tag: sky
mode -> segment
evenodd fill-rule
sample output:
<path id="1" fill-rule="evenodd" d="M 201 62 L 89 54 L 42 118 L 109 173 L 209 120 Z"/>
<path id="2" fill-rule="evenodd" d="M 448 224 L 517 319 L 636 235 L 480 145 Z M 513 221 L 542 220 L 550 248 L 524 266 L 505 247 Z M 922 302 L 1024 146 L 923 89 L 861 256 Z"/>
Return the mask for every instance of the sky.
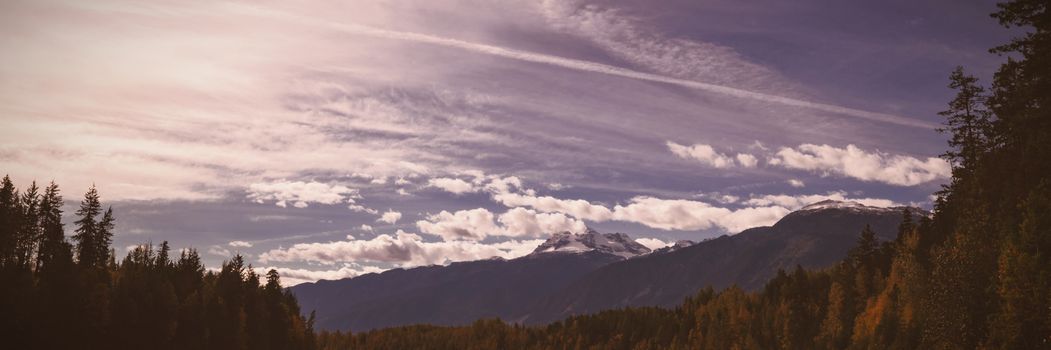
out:
<path id="1" fill-rule="evenodd" d="M 82 195 L 93 183 L 117 215 L 114 247 L 119 257 L 136 244 L 169 241 L 174 248 L 196 248 L 211 268 L 238 252 L 257 268 L 277 268 L 288 284 L 349 277 L 387 269 L 526 255 L 553 232 L 624 232 L 653 248 L 684 239 L 697 241 L 773 223 L 791 211 L 823 199 L 853 200 L 873 206 L 930 206 L 931 194 L 947 181 L 951 167 L 937 156 L 947 147 L 937 114 L 952 96 L 946 77 L 957 64 L 986 81 L 1003 58 L 986 52 L 1010 36 L 987 15 L 996 9 L 991 1 L 535 1 L 392 0 L 325 2 L 50 1 L 5 0 L 0 5 L 0 167 L 22 189 L 31 181 L 59 183 L 70 219 Z"/>

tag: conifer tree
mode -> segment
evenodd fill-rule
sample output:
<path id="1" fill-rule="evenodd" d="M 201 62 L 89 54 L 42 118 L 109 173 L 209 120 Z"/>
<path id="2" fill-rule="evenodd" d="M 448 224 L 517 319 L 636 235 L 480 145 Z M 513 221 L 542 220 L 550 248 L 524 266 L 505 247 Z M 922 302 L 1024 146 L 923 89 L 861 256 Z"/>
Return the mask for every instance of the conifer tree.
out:
<path id="1" fill-rule="evenodd" d="M 100 231 L 100 227 L 97 216 L 101 213 L 101 206 L 98 193 L 94 184 L 85 195 L 84 199 L 75 214 L 80 218 L 75 222 L 76 228 L 73 238 L 77 243 L 77 258 L 80 265 L 90 267 L 95 267 L 101 264 L 105 261 L 99 254 L 98 232 Z"/>
<path id="2" fill-rule="evenodd" d="M 14 258 L 18 267 L 25 270 L 30 269 L 35 252 L 40 233 L 39 207 L 40 203 L 40 198 L 39 189 L 34 180 L 22 195 L 21 200 L 21 224 L 16 238 L 15 247 L 15 254 Z"/>
<path id="3" fill-rule="evenodd" d="M 95 249 L 94 255 L 101 266 L 111 265 L 110 262 L 113 257 L 111 253 L 111 248 L 113 232 L 115 224 L 112 207 L 109 207 L 98 222 L 96 227 L 94 239 Z"/>
<path id="4" fill-rule="evenodd" d="M 56 260 L 69 255 L 70 248 L 68 243 L 65 238 L 64 225 L 62 222 L 62 209 L 63 199 L 59 191 L 58 185 L 52 181 L 46 189 L 40 203 L 40 218 L 41 234 L 39 240 L 38 247 L 39 251 L 36 263 L 36 271 L 44 270 L 48 264 Z"/>
<path id="5" fill-rule="evenodd" d="M 18 192 L 9 176 L 5 175 L 0 184 L 0 268 L 14 263 L 20 214 Z"/>
<path id="6" fill-rule="evenodd" d="M 957 95 L 949 104 L 949 108 L 939 114 L 946 118 L 945 126 L 938 130 L 952 135 L 948 142 L 950 149 L 942 156 L 953 164 L 956 171 L 973 170 L 978 162 L 978 158 L 987 151 L 991 131 L 991 114 L 984 104 L 987 98 L 984 88 L 977 83 L 977 78 L 965 74 L 962 67 L 958 67 L 951 73 L 949 87 L 957 91 Z"/>

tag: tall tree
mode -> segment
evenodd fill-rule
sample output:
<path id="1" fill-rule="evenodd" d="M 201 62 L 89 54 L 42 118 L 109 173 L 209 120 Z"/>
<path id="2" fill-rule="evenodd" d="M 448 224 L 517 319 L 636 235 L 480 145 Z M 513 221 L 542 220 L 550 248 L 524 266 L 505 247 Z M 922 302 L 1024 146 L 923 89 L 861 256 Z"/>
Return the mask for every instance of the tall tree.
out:
<path id="1" fill-rule="evenodd" d="M 101 213 L 101 205 L 96 187 L 92 185 L 86 194 L 79 208 L 75 214 L 80 218 L 74 222 L 76 226 L 73 238 L 77 243 L 77 258 L 80 265 L 91 267 L 97 266 L 101 264 L 105 261 L 99 254 L 98 232 L 101 230 L 97 216 Z"/>
<path id="2" fill-rule="evenodd" d="M 984 154 L 988 148 L 988 140 L 991 133 L 991 113 L 985 106 L 986 98 L 985 89 L 978 84 L 978 79 L 964 73 L 963 67 L 958 67 L 951 73 L 949 87 L 957 91 L 957 95 L 949 104 L 949 109 L 938 113 L 946 118 L 945 127 L 938 130 L 951 134 L 949 142 L 950 149 L 942 156 L 952 163 L 956 171 L 962 171 L 968 169 L 974 169 L 980 156 Z"/>
<path id="3" fill-rule="evenodd" d="M 21 210 L 19 208 L 20 204 L 18 192 L 9 176 L 5 175 L 0 184 L 0 267 L 8 266 L 14 261 Z"/>
<path id="4" fill-rule="evenodd" d="M 112 265 L 116 263 L 110 261 L 114 259 L 111 249 L 113 231 L 115 227 L 115 219 L 113 215 L 112 207 L 108 207 L 106 211 L 98 223 L 96 228 L 94 242 L 95 244 L 94 255 L 98 258 L 98 264 Z"/>
<path id="5" fill-rule="evenodd" d="M 40 233 L 39 207 L 40 199 L 39 188 L 34 180 L 21 196 L 21 224 L 16 238 L 15 255 L 16 264 L 22 269 L 28 270 L 31 266 Z"/>
<path id="6" fill-rule="evenodd" d="M 42 270 L 50 263 L 69 255 L 70 251 L 69 243 L 65 239 L 64 225 L 62 222 L 62 211 L 63 199 L 60 193 L 58 185 L 52 181 L 45 190 L 40 202 L 40 222 L 41 232 L 38 245 L 38 255 L 36 263 L 36 270 Z"/>

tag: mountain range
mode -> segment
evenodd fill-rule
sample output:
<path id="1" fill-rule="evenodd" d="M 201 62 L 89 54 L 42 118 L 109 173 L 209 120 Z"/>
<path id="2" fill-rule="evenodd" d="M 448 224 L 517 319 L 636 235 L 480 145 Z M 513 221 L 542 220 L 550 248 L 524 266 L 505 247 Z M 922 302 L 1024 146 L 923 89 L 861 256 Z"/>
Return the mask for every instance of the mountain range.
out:
<path id="1" fill-rule="evenodd" d="M 851 202 L 823 201 L 807 206 L 784 217 L 772 226 L 751 228 L 734 235 L 727 235 L 697 243 L 682 240 L 671 246 L 652 251 L 623 233 L 602 233 L 589 229 L 583 233 L 555 233 L 528 255 L 511 260 L 493 259 L 405 269 L 397 269 L 340 280 L 301 284 L 291 288 L 305 312 L 316 310 L 316 327 L 320 329 L 359 331 L 412 324 L 461 325 L 482 318 L 496 318 L 526 324 L 543 324 L 570 316 L 629 306 L 675 306 L 707 285 L 719 289 L 734 285 L 750 290 L 758 289 L 781 269 L 827 267 L 842 259 L 854 244 L 861 230 L 868 224 L 881 240 L 893 239 L 904 208 L 878 208 Z M 921 209 L 912 208 L 910 212 L 923 213 Z"/>

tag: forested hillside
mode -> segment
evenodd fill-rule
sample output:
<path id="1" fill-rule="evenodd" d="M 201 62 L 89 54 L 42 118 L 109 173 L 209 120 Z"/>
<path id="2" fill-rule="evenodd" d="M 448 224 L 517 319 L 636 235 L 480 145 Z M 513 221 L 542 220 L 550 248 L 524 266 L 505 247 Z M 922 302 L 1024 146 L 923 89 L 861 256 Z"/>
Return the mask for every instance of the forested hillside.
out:
<path id="1" fill-rule="evenodd" d="M 991 51 L 1006 58 L 990 84 L 984 85 L 959 68 L 951 74 L 949 86 L 959 92 L 944 113 L 944 131 L 949 137 L 949 150 L 942 156 L 953 164 L 953 180 L 938 193 L 932 220 L 904 221 L 894 241 L 878 242 L 869 230 L 861 233 L 857 246 L 836 267 L 821 271 L 798 270 L 777 275 L 761 292 L 748 293 L 734 287 L 721 291 L 703 290 L 674 310 L 635 308 L 575 317 L 544 327 L 534 328 L 509 325 L 496 321 L 480 321 L 465 327 L 408 326 L 362 333 L 321 333 L 318 340 L 321 348 L 401 349 L 410 348 L 456 349 L 536 348 L 661 349 L 1051 349 L 1051 169 L 1051 14 L 1046 0 L 1018 0 L 1001 4 L 993 17 L 1006 27 L 1020 27 L 1026 34 Z"/>
<path id="2" fill-rule="evenodd" d="M 155 249 L 150 245 L 138 246 L 119 261 L 110 245 L 116 220 L 112 209 L 104 210 L 94 187 L 87 192 L 77 211 L 72 243 L 66 238 L 62 217 L 63 199 L 57 185 L 52 183 L 41 191 L 34 182 L 20 192 L 6 175 L 0 185 L 0 281 L 0 349 L 312 349 L 315 341 L 310 320 L 303 319 L 295 297 L 282 287 L 276 270 L 260 276 L 237 255 L 223 265 L 218 272 L 206 271 L 195 249 L 172 252 L 166 241 Z"/>

